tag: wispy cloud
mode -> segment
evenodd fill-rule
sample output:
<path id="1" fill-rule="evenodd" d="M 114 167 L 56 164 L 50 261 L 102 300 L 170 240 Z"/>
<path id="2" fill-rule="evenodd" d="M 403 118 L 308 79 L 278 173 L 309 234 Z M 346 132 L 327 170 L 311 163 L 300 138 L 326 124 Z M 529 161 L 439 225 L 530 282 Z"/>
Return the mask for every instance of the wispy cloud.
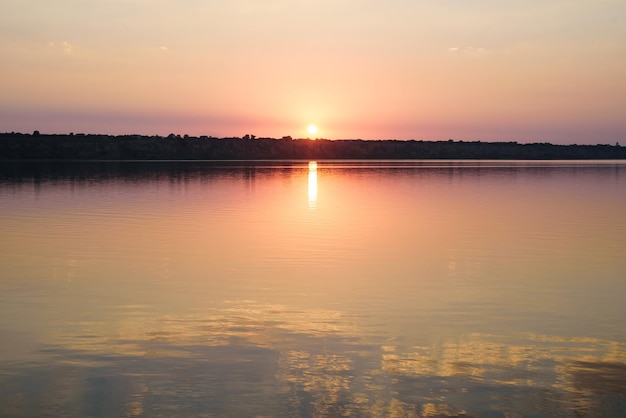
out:
<path id="1" fill-rule="evenodd" d="M 73 49 L 73 47 L 69 42 L 65 41 L 62 44 L 62 48 L 64 52 L 64 53 L 68 54 L 72 53 Z"/>
<path id="2" fill-rule="evenodd" d="M 476 56 L 480 56 L 489 54 L 490 50 L 486 48 L 480 47 L 474 47 L 470 46 L 462 47 L 453 46 L 448 48 L 448 51 L 452 53 L 460 53 L 468 55 Z"/>
<path id="3" fill-rule="evenodd" d="M 64 54 L 70 54 L 72 53 L 74 48 L 72 44 L 66 41 L 64 41 L 61 43 L 56 43 L 52 41 L 48 43 L 49 47 L 53 49 L 57 49 L 63 51 Z"/>

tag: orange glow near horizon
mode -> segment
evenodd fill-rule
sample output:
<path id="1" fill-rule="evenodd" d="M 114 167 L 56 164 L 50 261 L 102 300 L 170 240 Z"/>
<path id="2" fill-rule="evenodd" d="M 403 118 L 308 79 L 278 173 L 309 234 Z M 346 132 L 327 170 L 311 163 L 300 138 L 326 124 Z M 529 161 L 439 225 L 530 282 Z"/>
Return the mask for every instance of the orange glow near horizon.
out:
<path id="1" fill-rule="evenodd" d="M 626 26 L 614 17 L 626 14 L 625 2 L 516 2 L 477 0 L 473 7 L 428 2 L 340 2 L 302 2 L 256 6 L 241 0 L 226 2 L 101 2 L 91 7 L 68 0 L 59 0 L 30 7 L 27 2 L 3 2 L 0 8 L 0 27 L 7 28 L 0 42 L 4 65 L 0 79 L 0 132 L 83 133 L 165 135 L 170 133 L 227 137 L 252 133 L 260 137 L 312 137 L 334 139 L 382 139 L 465 140 L 610 144 L 626 141 L 626 85 L 622 80 L 626 69 Z M 303 30 L 322 23 L 323 30 Z"/>

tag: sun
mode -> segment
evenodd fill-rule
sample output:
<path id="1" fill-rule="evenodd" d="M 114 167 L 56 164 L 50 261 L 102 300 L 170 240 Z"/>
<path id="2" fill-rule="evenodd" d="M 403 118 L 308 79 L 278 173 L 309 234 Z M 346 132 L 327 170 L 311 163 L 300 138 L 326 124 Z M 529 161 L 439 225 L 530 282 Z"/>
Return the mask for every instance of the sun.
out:
<path id="1" fill-rule="evenodd" d="M 317 134 L 318 130 L 318 127 L 314 124 L 310 124 L 307 129 L 307 130 L 310 135 L 314 135 Z"/>

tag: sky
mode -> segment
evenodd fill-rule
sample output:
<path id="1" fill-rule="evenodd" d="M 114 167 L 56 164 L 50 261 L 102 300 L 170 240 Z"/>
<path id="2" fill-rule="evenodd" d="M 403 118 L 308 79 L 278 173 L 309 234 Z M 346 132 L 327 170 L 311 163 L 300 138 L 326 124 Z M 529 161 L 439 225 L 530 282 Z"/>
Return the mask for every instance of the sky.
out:
<path id="1" fill-rule="evenodd" d="M 169 133 L 212 136 L 307 137 L 307 126 L 317 124 L 319 137 L 333 139 L 378 139 L 467 140 L 603 144 L 626 143 L 626 0 L 299 0 L 0 0 L 0 132 L 85 133 L 164 135 Z"/>

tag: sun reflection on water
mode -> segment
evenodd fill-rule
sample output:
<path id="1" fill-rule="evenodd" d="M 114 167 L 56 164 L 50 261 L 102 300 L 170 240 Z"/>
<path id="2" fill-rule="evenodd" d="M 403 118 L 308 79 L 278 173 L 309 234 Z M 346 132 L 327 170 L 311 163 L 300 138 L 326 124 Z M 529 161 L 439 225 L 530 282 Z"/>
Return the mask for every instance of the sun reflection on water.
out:
<path id="1" fill-rule="evenodd" d="M 308 165 L 308 194 L 309 208 L 312 209 L 316 208 L 317 202 L 318 185 L 317 180 L 317 161 L 310 161 Z"/>

